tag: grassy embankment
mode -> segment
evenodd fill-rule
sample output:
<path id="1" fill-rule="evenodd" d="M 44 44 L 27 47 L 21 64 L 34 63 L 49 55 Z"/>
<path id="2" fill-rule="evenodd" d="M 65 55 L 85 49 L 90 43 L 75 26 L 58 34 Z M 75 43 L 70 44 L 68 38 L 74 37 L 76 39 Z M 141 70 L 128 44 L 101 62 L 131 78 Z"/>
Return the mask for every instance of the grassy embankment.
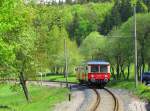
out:
<path id="1" fill-rule="evenodd" d="M 111 82 L 107 85 L 110 87 L 123 89 L 127 89 L 128 90 L 139 97 L 140 98 L 142 99 L 150 102 L 150 86 L 146 86 L 143 84 L 139 83 L 137 88 L 135 88 L 135 84 L 134 81 L 119 81 L 117 82 Z"/>
<path id="2" fill-rule="evenodd" d="M 58 103 L 66 99 L 67 97 L 68 90 L 64 88 L 52 88 L 36 86 L 31 85 L 28 87 L 32 100 L 30 103 L 27 103 L 27 102 L 23 94 L 23 93 L 20 88 L 17 88 L 17 90 L 20 89 L 20 91 L 12 91 L 12 88 L 11 90 L 10 85 L 3 85 L 1 83 L 0 88 L 0 106 L 6 106 L 9 108 L 0 108 L 0 111 L 53 111 L 53 109 L 56 103 Z"/>

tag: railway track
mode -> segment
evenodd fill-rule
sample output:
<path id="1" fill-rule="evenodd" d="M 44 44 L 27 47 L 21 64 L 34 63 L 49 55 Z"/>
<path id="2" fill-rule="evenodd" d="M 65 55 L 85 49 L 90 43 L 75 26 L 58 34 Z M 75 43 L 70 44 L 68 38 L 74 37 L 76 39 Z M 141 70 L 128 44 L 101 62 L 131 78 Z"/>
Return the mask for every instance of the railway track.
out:
<path id="1" fill-rule="evenodd" d="M 106 91 L 113 97 L 114 101 L 114 107 L 113 111 L 119 111 L 119 102 L 117 98 L 114 94 L 115 93 L 113 93 L 109 90 L 106 88 L 103 89 Z"/>
<path id="2" fill-rule="evenodd" d="M 91 89 L 95 92 L 96 96 L 96 101 L 94 105 L 93 106 L 91 111 L 102 111 L 104 110 L 100 109 L 102 100 L 101 95 L 102 97 L 101 93 L 98 92 L 98 89 L 93 88 Z M 113 98 L 112 101 L 114 103 L 113 106 L 114 104 L 112 111 L 119 111 L 119 104 L 118 100 L 114 94 L 115 93 L 113 93 L 109 90 L 105 88 L 104 87 L 104 91 L 105 91 Z M 105 106 L 108 107 L 110 106 Z"/>
<path id="3" fill-rule="evenodd" d="M 94 87 L 93 90 L 95 92 L 96 96 L 96 102 L 93 107 L 92 110 L 92 111 L 96 111 L 98 107 L 100 104 L 100 95 L 96 89 Z"/>

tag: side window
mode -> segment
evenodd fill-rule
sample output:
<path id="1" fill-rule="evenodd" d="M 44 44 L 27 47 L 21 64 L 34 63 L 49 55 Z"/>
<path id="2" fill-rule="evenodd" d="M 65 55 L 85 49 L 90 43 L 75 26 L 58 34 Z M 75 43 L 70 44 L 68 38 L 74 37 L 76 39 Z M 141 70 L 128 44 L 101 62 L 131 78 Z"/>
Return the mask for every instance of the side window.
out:
<path id="1" fill-rule="evenodd" d="M 101 65 L 100 68 L 100 72 L 104 72 L 107 73 L 108 71 L 107 65 Z"/>

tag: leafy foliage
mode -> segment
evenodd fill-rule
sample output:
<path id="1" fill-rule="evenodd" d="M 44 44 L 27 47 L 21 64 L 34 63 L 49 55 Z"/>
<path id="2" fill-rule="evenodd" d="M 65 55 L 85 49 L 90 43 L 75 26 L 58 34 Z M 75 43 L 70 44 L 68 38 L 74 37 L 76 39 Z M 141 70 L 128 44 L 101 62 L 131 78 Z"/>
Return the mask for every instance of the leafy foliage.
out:
<path id="1" fill-rule="evenodd" d="M 84 6 L 78 5 L 73 6 L 72 10 L 73 18 L 73 19 L 69 25 L 68 29 L 69 33 L 69 34 L 71 38 L 72 39 L 76 40 L 78 45 L 79 45 L 83 42 L 81 41 L 84 40 L 86 36 L 90 34 L 90 32 L 95 31 L 97 31 L 99 27 L 97 26 L 101 25 L 104 20 L 105 16 L 108 14 L 111 9 L 113 5 L 112 3 L 104 3 L 98 4 L 88 3 L 90 4 L 82 5 Z"/>
<path id="2" fill-rule="evenodd" d="M 3 67 L 9 67 L 10 71 L 17 75 L 22 71 L 26 76 L 26 78 L 34 76 L 39 72 L 45 72 L 64 73 L 65 69 L 64 44 L 64 38 L 67 42 L 67 56 L 69 68 L 69 72 L 73 72 L 74 67 L 84 60 L 99 59 L 105 59 L 109 61 L 113 64 L 112 70 L 116 70 L 117 73 L 121 73 L 123 74 L 126 67 L 129 68 L 133 58 L 133 45 L 131 36 L 133 32 L 132 27 L 132 19 L 128 19 L 133 13 L 133 4 L 136 3 L 137 5 L 137 12 L 139 13 L 143 12 L 144 13 L 148 12 L 149 8 L 149 2 L 144 1 L 124 0 L 114 0 L 114 2 L 105 2 L 102 0 L 98 3 L 79 4 L 69 5 L 65 4 L 61 5 L 37 5 L 33 3 L 24 4 L 22 0 L 2 0 L 0 3 L 0 40 L 1 46 L 0 57 L 1 65 L 2 69 L 6 69 Z M 138 19 L 138 46 L 138 50 L 142 56 L 139 56 L 139 65 L 146 64 L 142 61 L 148 61 L 150 56 L 148 52 L 149 50 L 149 44 L 145 41 L 149 41 L 148 37 L 149 35 L 149 24 L 148 15 L 144 14 L 143 19 L 139 14 Z M 111 36 L 116 36 L 127 37 L 125 38 L 118 38 L 112 39 Z M 102 34 L 108 34 L 108 37 L 101 35 Z M 128 21 L 122 25 L 121 24 L 126 21 Z M 3 71 L 4 74 L 8 71 Z M 101 31 L 101 34 L 97 33 Z M 85 1 L 86 3 L 89 1 Z"/>
<path id="3" fill-rule="evenodd" d="M 144 13 L 148 12 L 148 8 L 145 3 L 141 0 L 116 0 L 114 5 L 112 9 L 110 14 L 107 15 L 103 23 L 102 24 L 102 29 L 100 26 L 99 30 L 102 34 L 107 35 L 113 28 L 114 27 L 119 27 L 121 24 L 122 23 L 128 20 L 128 18 L 132 16 L 133 14 L 133 10 L 135 3 L 136 5 L 136 12 L 139 13 Z"/>
<path id="4" fill-rule="evenodd" d="M 107 38 L 101 35 L 100 36 L 98 32 L 93 32 L 89 34 L 83 42 L 81 46 L 80 45 L 80 50 L 81 52 L 84 56 L 86 60 L 89 60 L 102 59 L 103 56 L 104 58 L 104 53 L 106 50 L 106 42 Z"/>

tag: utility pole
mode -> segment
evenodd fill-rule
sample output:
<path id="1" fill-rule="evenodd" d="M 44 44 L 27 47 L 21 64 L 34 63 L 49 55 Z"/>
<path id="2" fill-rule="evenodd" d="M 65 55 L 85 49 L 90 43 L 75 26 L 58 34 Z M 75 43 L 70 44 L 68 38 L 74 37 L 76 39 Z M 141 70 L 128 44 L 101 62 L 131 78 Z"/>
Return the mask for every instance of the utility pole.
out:
<path id="1" fill-rule="evenodd" d="M 65 62 L 65 73 L 66 83 L 66 87 L 68 87 L 68 71 L 67 73 L 68 70 L 67 64 L 68 65 L 67 61 L 68 63 L 67 58 L 67 51 L 66 38 L 64 40 L 64 50 Z"/>
<path id="2" fill-rule="evenodd" d="M 136 5 L 134 5 L 134 42 L 135 56 L 135 87 L 139 86 L 138 85 L 138 81 L 137 68 L 137 36 L 136 29 L 137 31 L 136 27 L 137 29 L 136 24 Z"/>

